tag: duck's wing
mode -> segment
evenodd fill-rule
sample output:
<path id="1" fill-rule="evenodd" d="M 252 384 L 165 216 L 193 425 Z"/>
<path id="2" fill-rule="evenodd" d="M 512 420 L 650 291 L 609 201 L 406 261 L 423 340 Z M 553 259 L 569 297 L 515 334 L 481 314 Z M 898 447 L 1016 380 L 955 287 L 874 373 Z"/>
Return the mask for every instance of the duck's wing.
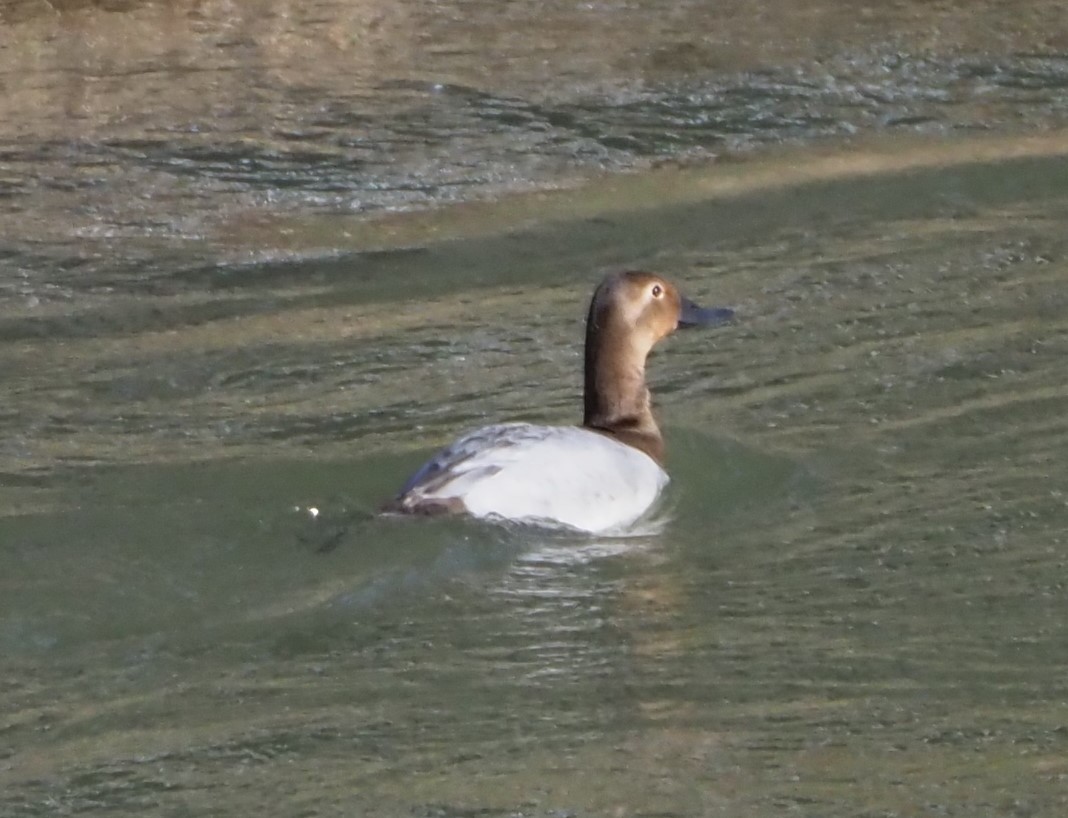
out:
<path id="1" fill-rule="evenodd" d="M 398 500 L 415 493 L 430 496 L 440 493 L 455 480 L 462 478 L 469 480 L 488 477 L 500 470 L 501 464 L 514 459 L 516 443 L 539 438 L 538 430 L 551 428 L 522 423 L 511 423 L 483 427 L 467 433 L 445 448 L 441 450 L 419 468 L 405 483 L 398 494 Z"/>
<path id="2" fill-rule="evenodd" d="M 558 427 L 510 424 L 481 429 L 466 435 L 436 455 L 409 480 L 393 505 L 400 511 L 465 511 L 475 516 L 559 524 L 586 531 L 600 531 L 624 526 L 644 515 L 667 482 L 667 474 L 648 456 L 605 435 L 578 427 Z"/>

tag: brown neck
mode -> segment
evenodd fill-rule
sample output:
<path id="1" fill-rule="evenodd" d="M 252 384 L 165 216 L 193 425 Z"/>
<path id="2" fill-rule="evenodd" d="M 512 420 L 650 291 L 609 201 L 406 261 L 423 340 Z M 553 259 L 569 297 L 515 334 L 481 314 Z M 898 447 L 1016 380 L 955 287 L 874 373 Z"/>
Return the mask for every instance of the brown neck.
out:
<path id="1" fill-rule="evenodd" d="M 663 441 L 651 410 L 649 391 L 646 386 L 644 367 L 647 350 L 636 348 L 632 335 L 623 327 L 611 321 L 603 309 L 598 316 L 592 303 L 587 323 L 585 355 L 584 426 L 612 437 L 645 453 L 658 462 L 663 464 L 664 452 Z"/>

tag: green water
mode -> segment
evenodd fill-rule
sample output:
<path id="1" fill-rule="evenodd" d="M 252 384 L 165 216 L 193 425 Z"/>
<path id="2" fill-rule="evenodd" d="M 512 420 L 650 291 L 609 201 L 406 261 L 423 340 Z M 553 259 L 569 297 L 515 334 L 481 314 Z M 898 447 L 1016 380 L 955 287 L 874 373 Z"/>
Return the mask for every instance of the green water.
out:
<path id="1" fill-rule="evenodd" d="M 0 816 L 414 816 L 418 818 L 1048 816 L 1068 815 L 1068 641 L 1066 637 L 1068 196 L 1068 17 L 1057 0 L 872 4 L 817 0 L 747 4 L 688 2 L 460 2 L 17 0 L 0 5 L 0 713 Z M 660 347 L 649 366 L 673 479 L 661 533 L 602 541 L 446 520 L 383 520 L 374 512 L 428 453 L 468 427 L 508 419 L 570 424 L 579 418 L 582 323 L 591 289 L 605 272 L 641 266 L 666 273 L 698 302 L 735 306 L 739 320 L 715 332 L 679 334 Z"/>
<path id="2" fill-rule="evenodd" d="M 109 302 L 52 318 L 34 314 L 4 324 L 8 411 L 24 420 L 3 444 L 0 601 L 0 810 L 3 814 L 557 816 L 563 815 L 1058 816 L 1068 807 L 1067 452 L 1068 161 L 1057 155 L 759 187 L 725 196 L 517 224 L 512 230 L 391 252 L 191 276 L 180 291 L 143 295 L 140 314 Z M 601 272 L 621 265 L 651 267 L 673 276 L 694 299 L 737 307 L 734 326 L 670 338 L 650 361 L 652 386 L 670 444 L 671 521 L 659 535 L 604 542 L 455 521 L 381 519 L 373 510 L 433 448 L 468 426 L 499 419 L 576 420 L 584 302 Z M 563 202 L 581 211 L 583 190 Z"/>

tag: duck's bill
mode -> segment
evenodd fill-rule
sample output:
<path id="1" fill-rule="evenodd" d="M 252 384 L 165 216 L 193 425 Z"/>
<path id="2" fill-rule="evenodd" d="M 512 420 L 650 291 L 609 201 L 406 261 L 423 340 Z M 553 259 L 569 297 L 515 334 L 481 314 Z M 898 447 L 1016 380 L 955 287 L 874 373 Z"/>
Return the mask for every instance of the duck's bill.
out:
<path id="1" fill-rule="evenodd" d="M 702 326 L 707 327 L 721 325 L 730 321 L 734 315 L 734 310 L 727 308 L 707 308 L 701 307 L 688 299 L 682 298 L 678 323 L 681 328 Z"/>

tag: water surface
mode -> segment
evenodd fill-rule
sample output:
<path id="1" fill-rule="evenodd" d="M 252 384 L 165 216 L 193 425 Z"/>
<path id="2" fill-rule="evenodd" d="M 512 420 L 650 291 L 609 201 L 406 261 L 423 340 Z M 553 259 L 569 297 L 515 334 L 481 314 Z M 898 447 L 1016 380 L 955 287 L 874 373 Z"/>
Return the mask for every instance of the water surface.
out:
<path id="1" fill-rule="evenodd" d="M 599 4 L 515 4 L 484 18 L 457 4 L 23 4 L 5 6 L 4 97 L 0 308 L 0 813 L 15 815 L 331 814 L 449 816 L 1063 815 L 1068 804 L 1068 640 L 1065 633 L 1068 262 L 1063 13 L 1053 4 L 848 10 L 844 4 Z M 595 281 L 620 266 L 666 271 L 696 300 L 738 309 L 733 326 L 669 338 L 649 364 L 673 472 L 668 524 L 660 534 L 603 540 L 449 520 L 389 520 L 373 512 L 425 455 L 466 427 L 504 418 L 573 423 L 579 411 L 582 318 Z M 616 48 L 588 48 L 594 25 Z"/>

